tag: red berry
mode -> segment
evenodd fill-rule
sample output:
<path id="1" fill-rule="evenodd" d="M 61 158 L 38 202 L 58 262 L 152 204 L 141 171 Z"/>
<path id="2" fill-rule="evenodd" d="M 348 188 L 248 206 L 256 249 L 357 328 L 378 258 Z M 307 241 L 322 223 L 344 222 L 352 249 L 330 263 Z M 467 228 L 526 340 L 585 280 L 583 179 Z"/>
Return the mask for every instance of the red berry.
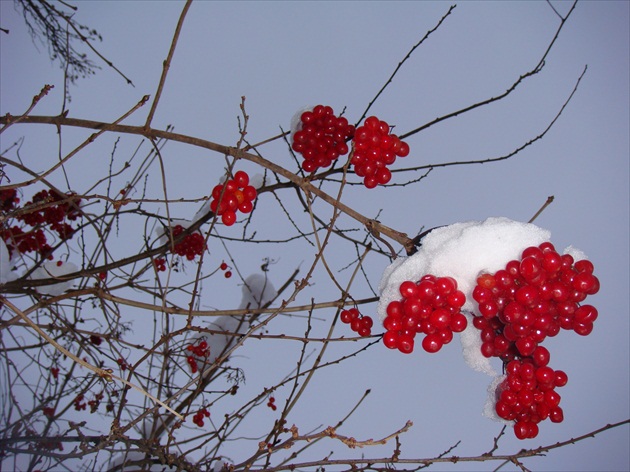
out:
<path id="1" fill-rule="evenodd" d="M 234 175 L 234 180 L 238 186 L 238 187 L 243 188 L 244 188 L 249 185 L 249 177 L 247 173 L 243 171 L 237 171 Z"/>
<path id="2" fill-rule="evenodd" d="M 387 331 L 383 336 L 383 342 L 387 348 L 392 349 L 396 349 L 398 346 L 398 341 L 399 335 L 397 331 Z"/>
<path id="3" fill-rule="evenodd" d="M 425 351 L 429 353 L 434 353 L 439 351 L 443 347 L 443 342 L 439 334 L 429 334 L 422 340 L 422 346 Z"/>
<path id="4" fill-rule="evenodd" d="M 396 347 L 403 353 L 408 354 L 413 352 L 414 346 L 414 340 L 412 336 L 407 334 L 403 334 L 397 337 Z"/>
<path id="5" fill-rule="evenodd" d="M 236 215 L 234 211 L 228 210 L 222 214 L 222 221 L 224 225 L 229 226 L 233 225 L 235 223 L 236 219 Z"/>

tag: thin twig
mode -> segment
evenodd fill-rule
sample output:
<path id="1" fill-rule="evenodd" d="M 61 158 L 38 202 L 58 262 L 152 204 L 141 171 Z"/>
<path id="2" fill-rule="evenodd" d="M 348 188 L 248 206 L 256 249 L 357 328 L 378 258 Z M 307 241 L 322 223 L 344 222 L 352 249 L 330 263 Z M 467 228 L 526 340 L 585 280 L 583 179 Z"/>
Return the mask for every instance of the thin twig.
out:
<path id="1" fill-rule="evenodd" d="M 540 214 L 554 201 L 554 196 L 549 196 L 546 201 L 541 207 L 528 222 L 529 223 L 533 223 Z"/>
<path id="2" fill-rule="evenodd" d="M 185 17 L 193 0 L 187 0 L 180 15 L 173 38 L 168 55 L 163 64 L 163 70 L 157 90 L 150 110 L 145 124 L 145 128 L 149 129 L 164 87 L 166 79 L 181 31 Z"/>

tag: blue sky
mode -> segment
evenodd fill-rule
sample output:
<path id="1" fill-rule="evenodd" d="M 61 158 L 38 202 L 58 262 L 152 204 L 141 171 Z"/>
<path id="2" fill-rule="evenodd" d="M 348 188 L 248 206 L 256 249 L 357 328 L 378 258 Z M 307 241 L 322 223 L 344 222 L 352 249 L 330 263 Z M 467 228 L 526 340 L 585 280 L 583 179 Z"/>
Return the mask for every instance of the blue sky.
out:
<path id="1" fill-rule="evenodd" d="M 379 219 L 390 227 L 409 233 L 449 223 L 500 216 L 527 221 L 551 194 L 556 200 L 535 222 L 551 231 L 555 246 L 563 248 L 571 244 L 583 250 L 594 263 L 603 288 L 591 301 L 601 312 L 593 333 L 585 338 L 567 333 L 549 341 L 553 364 L 569 373 L 569 384 L 561 390 L 565 421 L 560 424 L 543 423 L 537 439 L 520 444 L 508 434 L 502 441 L 502 453 L 568 439 L 630 416 L 629 395 L 629 140 L 629 2 L 579 2 L 540 73 L 526 81 L 506 99 L 442 123 L 409 138 L 410 156 L 396 165 L 412 166 L 490 158 L 506 154 L 543 131 L 568 97 L 586 64 L 589 68 L 574 98 L 546 137 L 507 162 L 439 168 L 414 186 L 362 192 L 360 186 L 348 190 L 345 201 L 362 213 Z M 448 10 L 447 2 L 194 2 L 185 23 L 153 126 L 175 125 L 175 131 L 232 146 L 238 138 L 237 119 L 241 97 L 246 96 L 250 142 L 259 142 L 287 128 L 294 111 L 305 105 L 328 104 L 355 121 L 407 52 Z M 434 456 L 461 439 L 456 455 L 478 454 L 488 450 L 501 427 L 480 415 L 490 379 L 465 367 L 456 341 L 438 354 L 400 355 L 378 346 L 337 368 L 324 370 L 293 420 L 304 429 L 337 422 L 368 387 L 373 390 L 360 411 L 343 429 L 358 438 L 385 436 L 411 419 L 416 426 L 403 437 L 403 455 L 410 457 Z M 403 133 L 448 113 L 504 92 L 519 76 L 537 65 L 560 21 L 547 2 L 461 2 L 446 21 L 413 55 L 370 111 Z M 70 116 L 104 121 L 116 119 L 146 94 L 154 95 L 182 2 L 111 2 L 80 2 L 77 18 L 102 33 L 101 52 L 135 82 L 132 88 L 106 67 L 71 90 Z M 44 46 L 36 50 L 11 2 L 1 1 L 1 24 L 10 34 L 0 34 L 0 113 L 19 114 L 46 82 L 56 87 L 33 114 L 52 115 L 60 112 L 63 84 L 59 66 L 50 64 Z M 535 470 L 628 470 L 628 425 L 525 463 Z M 164 152 L 170 196 L 197 198 L 209 193 L 224 165 L 222 156 L 169 143 Z M 297 245 L 257 245 L 237 249 L 244 274 L 257 270 L 264 256 L 278 261 L 270 274 L 277 286 L 299 265 L 308 266 L 314 253 Z M 286 346 L 251 342 L 242 350 L 242 367 L 249 370 L 248 386 L 278 382 L 295 358 L 277 359 Z M 84 181 L 100 177 L 116 137 L 106 137 L 90 156 L 81 156 L 70 175 L 72 186 L 84 191 Z M 224 308 L 238 305 L 240 289 L 235 281 L 219 281 L 206 288 L 202 304 Z M 335 299 L 336 294 L 323 271 L 317 271 L 314 284 L 300 298 Z M 285 144 L 277 141 L 261 149 L 270 160 L 291 168 Z M 46 159 L 46 142 L 27 137 L 22 154 Z M 374 287 L 388 261 L 375 255 L 366 261 Z M 327 255 L 339 268 L 353 260 L 340 242 Z M 274 223 L 284 216 L 270 196 L 259 204 Z M 0 137 L 0 149 L 32 130 L 17 126 Z M 277 235 L 275 225 L 258 222 L 260 237 Z M 68 149 L 86 135 L 68 131 L 63 140 Z M 457 470 L 493 470 L 494 464 L 460 465 Z M 372 296 L 366 283 L 357 283 L 355 298 Z M 300 319 L 286 318 L 287 330 L 304 331 Z M 144 108 L 128 120 L 128 124 L 143 124 L 147 112 Z M 183 218 L 194 215 L 196 205 L 175 208 Z M 392 454 L 390 446 L 361 452 L 367 455 Z M 136 142 L 120 143 L 119 154 L 131 153 Z M 569 2 L 552 2 L 561 14 L 568 12 Z M 46 139 L 55 142 L 53 129 L 37 129 Z M 251 174 L 257 171 L 252 164 L 243 165 Z M 343 450 L 335 455 L 357 454 Z"/>

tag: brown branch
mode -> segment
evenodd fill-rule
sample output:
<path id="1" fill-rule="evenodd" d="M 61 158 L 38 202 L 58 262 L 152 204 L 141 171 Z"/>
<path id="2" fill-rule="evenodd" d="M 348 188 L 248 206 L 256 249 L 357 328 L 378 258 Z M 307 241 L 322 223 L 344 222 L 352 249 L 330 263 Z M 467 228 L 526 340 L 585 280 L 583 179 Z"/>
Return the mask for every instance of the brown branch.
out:
<path id="1" fill-rule="evenodd" d="M 405 248 L 408 253 L 413 249 L 413 241 L 406 234 L 395 230 L 379 222 L 374 221 L 342 203 L 313 184 L 307 179 L 300 177 L 294 173 L 272 162 L 257 155 L 232 147 L 222 145 L 209 141 L 177 133 L 137 126 L 114 124 L 71 118 L 62 115 L 58 116 L 32 116 L 24 117 L 20 124 L 52 124 L 56 126 L 67 126 L 87 128 L 118 133 L 140 135 L 150 139 L 160 138 L 179 142 L 211 150 L 238 159 L 242 158 L 266 168 L 275 173 L 281 175 L 306 192 L 310 192 L 365 226 L 372 225 L 371 229 L 375 230 L 393 240 Z M 0 125 L 10 122 L 12 117 L 3 115 L 0 119 Z"/>

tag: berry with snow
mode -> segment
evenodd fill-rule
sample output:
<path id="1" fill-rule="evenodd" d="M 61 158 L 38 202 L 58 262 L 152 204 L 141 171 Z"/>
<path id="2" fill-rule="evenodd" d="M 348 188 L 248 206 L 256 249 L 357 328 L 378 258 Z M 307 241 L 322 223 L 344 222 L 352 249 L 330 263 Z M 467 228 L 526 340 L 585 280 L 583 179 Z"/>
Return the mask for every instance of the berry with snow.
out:
<path id="1" fill-rule="evenodd" d="M 593 274 L 593 264 L 585 260 L 574 263 L 573 257 L 567 254 L 560 256 L 549 241 L 537 246 L 530 246 L 522 252 L 521 260 L 511 260 L 505 267 L 494 274 L 484 273 L 479 276 L 472 294 L 478 305 L 479 316 L 475 318 L 474 325 L 481 331 L 480 335 L 483 343 L 481 349 L 485 357 L 499 357 L 508 362 L 516 357 L 530 357 L 545 337 L 557 335 L 561 329 L 572 330 L 581 335 L 589 334 L 598 315 L 596 308 L 590 305 L 579 305 L 585 298 L 599 290 L 599 280 Z"/>

